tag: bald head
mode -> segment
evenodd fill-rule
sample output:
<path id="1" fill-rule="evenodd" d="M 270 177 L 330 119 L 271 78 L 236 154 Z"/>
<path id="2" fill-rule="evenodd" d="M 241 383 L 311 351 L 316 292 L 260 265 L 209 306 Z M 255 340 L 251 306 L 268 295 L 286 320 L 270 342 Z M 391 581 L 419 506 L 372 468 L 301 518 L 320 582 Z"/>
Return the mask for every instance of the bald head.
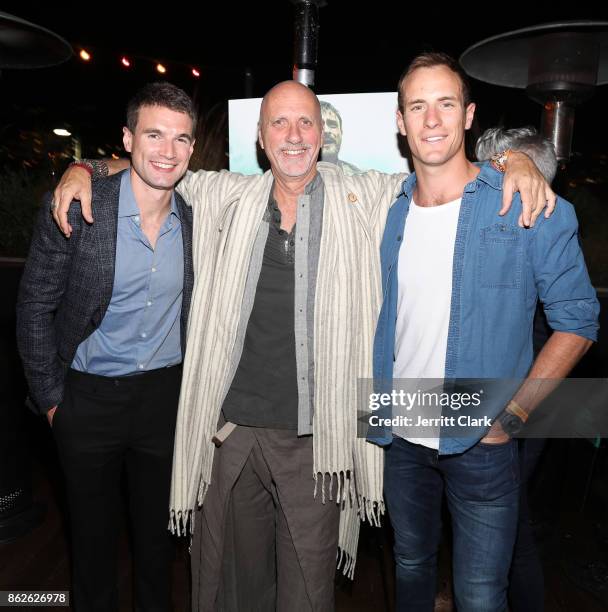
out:
<path id="1" fill-rule="evenodd" d="M 303 190 L 305 185 L 316 175 L 316 164 L 322 140 L 322 122 L 319 102 L 315 94 L 305 86 L 294 81 L 285 81 L 274 86 L 264 97 L 261 106 L 258 127 L 259 144 L 268 158 L 273 173 L 277 181 L 290 184 L 290 189 Z"/>
<path id="2" fill-rule="evenodd" d="M 259 123 L 262 124 L 264 115 L 269 104 L 288 99 L 298 99 L 304 102 L 310 102 L 316 107 L 318 118 L 321 119 L 321 110 L 319 100 L 312 90 L 306 86 L 296 81 L 288 80 L 279 83 L 272 87 L 265 95 L 262 100 L 260 111 Z"/>

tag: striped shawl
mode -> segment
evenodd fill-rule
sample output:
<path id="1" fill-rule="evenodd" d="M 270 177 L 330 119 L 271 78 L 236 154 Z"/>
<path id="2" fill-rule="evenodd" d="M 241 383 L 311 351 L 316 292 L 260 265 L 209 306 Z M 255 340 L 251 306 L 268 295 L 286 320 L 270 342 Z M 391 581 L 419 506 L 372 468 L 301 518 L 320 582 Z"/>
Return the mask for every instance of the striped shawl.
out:
<path id="1" fill-rule="evenodd" d="M 359 531 L 359 517 L 377 525 L 385 507 L 382 497 L 383 450 L 357 437 L 357 378 L 371 378 L 373 334 L 381 302 L 379 246 L 387 212 L 396 196 L 404 175 L 384 175 L 376 172 L 347 176 L 333 164 L 318 163 L 325 187 L 324 213 L 315 298 L 314 329 L 314 397 L 313 444 L 315 493 L 341 504 L 338 563 L 346 575 L 353 576 Z M 180 534 L 193 529 L 193 509 L 202 503 L 211 481 L 214 446 L 212 442 L 229 382 L 230 365 L 253 244 L 267 204 L 273 181 L 271 172 L 254 176 L 200 171 L 186 176 L 177 190 L 194 206 L 193 260 L 195 279 L 188 325 L 188 336 L 176 433 L 170 508 L 172 530 Z"/>

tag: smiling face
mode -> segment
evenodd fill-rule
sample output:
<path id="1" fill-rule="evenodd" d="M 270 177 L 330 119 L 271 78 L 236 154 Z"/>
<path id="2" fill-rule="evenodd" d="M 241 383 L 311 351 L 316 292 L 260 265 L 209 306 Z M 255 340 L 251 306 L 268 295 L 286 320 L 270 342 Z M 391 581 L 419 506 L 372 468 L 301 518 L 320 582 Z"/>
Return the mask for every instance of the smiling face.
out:
<path id="1" fill-rule="evenodd" d="M 140 107 L 134 132 L 125 127 L 123 131 L 123 141 L 126 151 L 131 153 L 132 178 L 153 189 L 170 190 L 185 173 L 194 148 L 194 141 L 192 133 L 193 125 L 192 119 L 188 114 L 171 110 L 166 107 L 154 105 Z"/>
<path id="2" fill-rule="evenodd" d="M 441 166 L 457 156 L 465 157 L 464 139 L 465 131 L 470 128 L 476 106 L 472 103 L 465 108 L 461 83 L 459 76 L 443 64 L 427 68 L 417 68 L 405 80 L 402 85 L 403 108 L 397 111 L 397 121 L 400 133 L 406 137 L 415 164 L 421 164 L 429 166 Z"/>
<path id="3" fill-rule="evenodd" d="M 258 135 L 261 148 L 265 151 L 275 178 L 288 182 L 308 182 L 316 174 L 316 164 L 322 140 L 321 120 L 318 100 L 312 91 L 297 82 L 289 81 L 276 86 L 268 92 L 263 101 L 260 116 Z"/>

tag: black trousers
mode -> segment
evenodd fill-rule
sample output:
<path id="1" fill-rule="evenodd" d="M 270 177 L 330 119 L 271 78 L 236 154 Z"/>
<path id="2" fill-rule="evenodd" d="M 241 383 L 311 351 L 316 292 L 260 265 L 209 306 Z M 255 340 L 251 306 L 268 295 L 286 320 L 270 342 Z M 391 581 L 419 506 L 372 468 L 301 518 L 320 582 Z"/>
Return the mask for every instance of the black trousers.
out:
<path id="1" fill-rule="evenodd" d="M 171 609 L 170 590 L 173 539 L 167 528 L 170 486 L 176 416 L 181 378 L 181 365 L 132 376 L 113 378 L 81 373 L 70 369 L 67 377 L 64 401 L 56 410 L 53 421 L 53 431 L 65 476 L 71 527 L 73 576 L 72 602 L 76 612 L 118 612 L 117 571 L 118 542 L 120 526 L 122 471 L 126 470 L 134 565 L 134 594 L 137 611 L 167 611 Z"/>
<path id="2" fill-rule="evenodd" d="M 511 612 L 544 612 L 544 576 L 541 558 L 536 539 L 530 520 L 530 512 L 528 498 L 528 489 L 541 455 L 546 444 L 546 439 L 529 438 L 525 439 L 518 439 L 520 463 L 520 501 L 519 508 L 518 529 L 510 571 L 508 597 Z"/>

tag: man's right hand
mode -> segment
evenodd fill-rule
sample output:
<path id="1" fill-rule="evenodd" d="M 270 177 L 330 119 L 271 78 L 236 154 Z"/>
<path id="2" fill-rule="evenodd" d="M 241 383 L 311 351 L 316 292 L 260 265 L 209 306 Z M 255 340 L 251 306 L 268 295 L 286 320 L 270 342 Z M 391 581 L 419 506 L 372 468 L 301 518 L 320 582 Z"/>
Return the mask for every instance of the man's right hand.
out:
<path id="1" fill-rule="evenodd" d="M 72 232 L 72 228 L 68 222 L 68 212 L 72 200 L 79 200 L 81 204 L 81 212 L 84 219 L 90 223 L 94 222 L 92 211 L 92 181 L 87 170 L 78 166 L 69 166 L 60 181 L 54 192 L 52 210 L 53 218 L 65 236 L 69 238 Z M 113 175 L 130 167 L 130 160 L 125 158 L 103 160 L 108 170 L 108 175 Z"/>
<path id="2" fill-rule="evenodd" d="M 72 228 L 68 221 L 68 213 L 71 202 L 75 199 L 81 202 L 82 215 L 87 222 L 93 223 L 92 208 L 91 203 L 92 197 L 91 178 L 89 172 L 83 168 L 76 166 L 70 166 L 63 175 L 59 183 L 54 191 L 52 209 L 52 214 L 55 221 L 64 235 L 69 238 L 72 232 Z"/>
<path id="3" fill-rule="evenodd" d="M 55 412 L 56 412 L 57 406 L 53 406 L 46 414 L 47 418 L 48 421 L 50 426 L 52 427 L 52 424 Z"/>

